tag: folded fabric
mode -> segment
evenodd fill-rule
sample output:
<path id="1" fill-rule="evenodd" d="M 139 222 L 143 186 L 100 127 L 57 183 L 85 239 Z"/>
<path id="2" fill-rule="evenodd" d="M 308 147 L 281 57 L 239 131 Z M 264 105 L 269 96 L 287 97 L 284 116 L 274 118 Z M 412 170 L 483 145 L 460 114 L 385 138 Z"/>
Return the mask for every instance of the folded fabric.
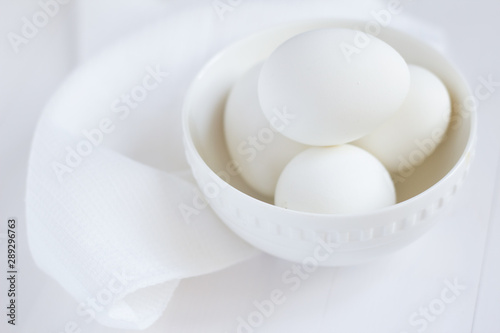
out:
<path id="1" fill-rule="evenodd" d="M 88 298 L 97 298 L 101 312 L 95 310 L 97 319 L 104 324 L 124 328 L 144 328 L 157 319 L 168 302 L 179 279 L 209 273 L 248 258 L 255 254 L 255 250 L 238 239 L 219 221 L 209 208 L 198 209 L 196 217 L 186 215 L 183 207 L 192 207 L 193 198 L 197 198 L 198 194 L 194 185 L 176 176 L 149 167 L 105 148 L 97 147 L 71 172 L 58 179 L 58 162 L 64 169 L 65 158 L 58 149 L 60 144 L 72 142 L 70 138 L 47 118 L 40 122 L 37 133 L 29 170 L 28 213 L 30 247 L 36 262 L 79 300 L 85 303 Z"/>

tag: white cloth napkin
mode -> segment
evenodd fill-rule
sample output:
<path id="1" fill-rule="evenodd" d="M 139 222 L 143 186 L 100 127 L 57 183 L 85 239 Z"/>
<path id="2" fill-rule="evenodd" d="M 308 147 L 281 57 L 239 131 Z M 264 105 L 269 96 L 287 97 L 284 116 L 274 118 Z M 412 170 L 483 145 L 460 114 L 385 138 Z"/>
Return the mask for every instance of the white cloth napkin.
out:
<path id="1" fill-rule="evenodd" d="M 137 33 L 104 52 L 75 71 L 54 95 L 41 117 L 33 143 L 30 161 L 27 190 L 28 233 L 31 251 L 38 265 L 56 280 L 79 301 L 89 317 L 95 318 L 102 324 L 118 328 L 143 329 L 152 324 L 163 312 L 181 279 L 211 273 L 251 257 L 258 252 L 231 233 L 201 201 L 195 185 L 185 173 L 177 173 L 186 168 L 181 140 L 180 113 L 184 93 L 194 75 L 213 53 L 229 43 L 251 32 L 286 21 L 318 17 L 349 17 L 370 18 L 372 10 L 385 9 L 382 1 L 276 1 L 271 4 L 233 1 L 233 8 L 222 15 L 211 5 L 193 7 Z"/>
<path id="2" fill-rule="evenodd" d="M 45 118 L 39 126 L 32 156 L 29 174 L 28 211 L 30 247 L 37 263 L 60 282 L 62 286 L 83 302 L 91 305 L 91 299 L 96 300 L 95 314 L 102 324 L 123 328 L 144 328 L 157 319 L 167 304 L 180 279 L 207 273 L 218 270 L 252 256 L 256 251 L 232 235 L 209 209 L 200 210 L 197 218 L 188 220 L 183 217 L 180 207 L 191 204 L 196 193 L 194 185 L 178 177 L 149 167 L 105 148 L 97 148 L 70 174 L 66 174 L 61 184 L 51 167 L 54 161 L 63 160 L 59 144 L 70 144 L 73 139 Z"/>

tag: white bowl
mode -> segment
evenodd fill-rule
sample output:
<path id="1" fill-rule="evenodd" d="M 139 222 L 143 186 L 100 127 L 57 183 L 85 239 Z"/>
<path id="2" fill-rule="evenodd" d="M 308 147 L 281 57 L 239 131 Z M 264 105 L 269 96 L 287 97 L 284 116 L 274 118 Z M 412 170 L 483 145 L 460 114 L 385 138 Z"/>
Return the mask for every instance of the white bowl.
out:
<path id="1" fill-rule="evenodd" d="M 228 47 L 207 63 L 194 80 L 187 94 L 183 111 L 183 126 L 186 155 L 194 176 L 211 207 L 227 226 L 248 243 L 272 255 L 295 262 L 308 262 L 325 266 L 339 266 L 363 263 L 395 251 L 411 243 L 431 227 L 438 219 L 438 214 L 459 188 L 469 169 L 476 137 L 476 115 L 468 86 L 458 71 L 440 54 L 424 43 L 400 31 L 384 28 L 377 37 L 385 41 L 399 51 L 406 61 L 429 69 L 441 78 L 448 88 L 454 104 L 452 121 L 445 140 L 425 162 L 413 170 L 412 174 L 397 181 L 398 204 L 368 213 L 339 215 L 314 214 L 287 210 L 273 205 L 252 191 L 234 171 L 226 146 L 223 131 L 223 110 L 228 93 L 236 79 L 255 64 L 267 58 L 276 47 L 289 38 L 304 31 L 327 27 L 338 27 L 353 28 L 363 26 L 363 22 L 347 20 L 317 20 L 294 23 L 253 35 Z M 329 245 L 329 256 L 325 255 L 325 243 Z"/>

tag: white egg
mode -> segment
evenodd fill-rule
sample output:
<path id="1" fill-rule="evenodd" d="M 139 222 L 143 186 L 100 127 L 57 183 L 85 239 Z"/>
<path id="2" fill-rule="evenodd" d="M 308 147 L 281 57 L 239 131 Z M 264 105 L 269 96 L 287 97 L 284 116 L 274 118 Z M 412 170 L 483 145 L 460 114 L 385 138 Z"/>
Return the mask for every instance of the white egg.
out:
<path id="1" fill-rule="evenodd" d="M 294 210 L 315 213 L 333 214 L 352 213 L 362 213 L 395 204 L 396 200 L 395 188 L 389 174 L 382 164 L 371 154 L 358 147 L 350 145 L 342 145 L 331 147 L 312 147 L 302 152 L 292 159 L 283 170 L 277 185 L 275 195 L 275 205 Z"/>
<path id="2" fill-rule="evenodd" d="M 411 82 L 409 94 L 399 111 L 385 123 L 368 135 L 355 142 L 356 145 L 368 151 L 378 158 L 394 176 L 406 177 L 431 154 L 442 141 L 450 120 L 451 110 L 451 101 L 447 88 L 439 78 L 428 70 L 418 66 L 409 65 Z"/>
<path id="3" fill-rule="evenodd" d="M 224 119 L 224 127 L 227 146 L 231 156 L 241 167 L 241 176 L 253 189 L 270 198 L 274 195 L 276 184 L 280 174 L 287 163 L 296 155 L 308 147 L 286 138 L 275 130 L 264 116 L 260 107 L 257 94 L 257 82 L 262 64 L 259 64 L 243 75 L 232 88 L 226 104 Z M 288 120 L 284 117 L 277 116 L 271 120 L 276 127 L 285 126 Z"/>
<path id="4" fill-rule="evenodd" d="M 384 42 L 374 37 L 355 30 L 330 28 L 306 32 L 293 37 L 278 47 L 265 62 L 259 79 L 258 92 L 261 105 L 265 115 L 269 119 L 275 116 L 276 112 L 286 112 L 292 120 L 282 131 L 283 135 L 301 143 L 318 146 L 326 146 L 342 144 L 355 140 L 369 133 L 381 124 L 399 109 L 407 94 L 409 87 L 409 73 L 407 64 L 398 52 Z"/>

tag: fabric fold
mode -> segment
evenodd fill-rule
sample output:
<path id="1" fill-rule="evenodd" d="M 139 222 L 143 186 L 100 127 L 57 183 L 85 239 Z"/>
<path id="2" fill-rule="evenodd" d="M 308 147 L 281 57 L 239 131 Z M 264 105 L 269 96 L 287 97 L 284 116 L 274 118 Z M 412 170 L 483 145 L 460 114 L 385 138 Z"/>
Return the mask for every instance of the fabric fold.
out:
<path id="1" fill-rule="evenodd" d="M 50 143 L 68 143 L 73 139 L 46 118 L 39 123 L 30 163 L 28 182 L 30 186 L 27 192 L 30 248 L 39 266 L 56 279 L 79 300 L 96 299 L 102 311 L 93 311 L 100 322 L 114 327 L 142 329 L 150 325 L 162 313 L 180 279 L 210 273 L 251 257 L 258 252 L 233 235 L 220 221 L 208 207 L 199 210 L 195 218 L 186 219 L 182 212 L 183 205 L 191 205 L 197 192 L 194 184 L 174 175 L 152 168 L 105 148 L 97 147 L 87 156 L 83 157 L 80 165 L 59 179 L 56 165 L 66 158 L 57 145 Z"/>

